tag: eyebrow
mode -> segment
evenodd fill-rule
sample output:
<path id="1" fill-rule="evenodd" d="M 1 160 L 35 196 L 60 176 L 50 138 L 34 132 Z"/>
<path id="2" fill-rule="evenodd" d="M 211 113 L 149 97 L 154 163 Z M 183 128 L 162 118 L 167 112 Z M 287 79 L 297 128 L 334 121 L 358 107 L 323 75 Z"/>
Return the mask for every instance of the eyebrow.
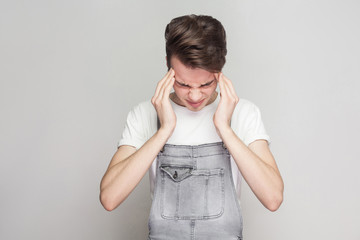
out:
<path id="1" fill-rule="evenodd" d="M 215 80 L 215 79 L 212 80 L 206 83 L 201 85 L 202 86 L 207 86 L 212 84 Z"/>
<path id="2" fill-rule="evenodd" d="M 188 88 L 189 85 L 182 83 L 176 80 L 175 81 L 176 83 L 182 86 L 187 86 Z"/>
<path id="3" fill-rule="evenodd" d="M 211 84 L 216 80 L 214 79 L 206 83 L 200 85 L 200 87 L 212 85 Z M 176 80 L 175 80 L 179 85 L 187 87 L 191 87 L 189 85 L 182 83 Z"/>

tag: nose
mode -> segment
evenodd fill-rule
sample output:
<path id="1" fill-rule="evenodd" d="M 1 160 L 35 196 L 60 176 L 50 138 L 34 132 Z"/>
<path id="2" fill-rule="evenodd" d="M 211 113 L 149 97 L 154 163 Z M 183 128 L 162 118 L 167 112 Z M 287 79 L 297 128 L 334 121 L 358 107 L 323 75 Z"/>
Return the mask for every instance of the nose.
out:
<path id="1" fill-rule="evenodd" d="M 196 88 L 191 88 L 189 91 L 189 100 L 193 101 L 191 102 L 196 102 L 200 101 L 202 97 L 202 93 L 200 89 Z"/>

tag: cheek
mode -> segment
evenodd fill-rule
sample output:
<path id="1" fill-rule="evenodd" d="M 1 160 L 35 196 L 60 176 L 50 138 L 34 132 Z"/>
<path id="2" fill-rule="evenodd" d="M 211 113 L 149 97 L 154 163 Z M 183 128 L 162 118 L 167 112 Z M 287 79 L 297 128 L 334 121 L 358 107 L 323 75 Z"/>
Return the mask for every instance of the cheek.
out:
<path id="1" fill-rule="evenodd" d="M 173 88 L 177 96 L 180 98 L 185 95 L 186 95 L 188 91 L 186 89 L 179 87 L 178 87 L 174 85 L 174 86 Z"/>
<path id="2" fill-rule="evenodd" d="M 205 91 L 207 95 L 211 95 L 215 92 L 217 85 L 215 85 L 213 86 L 203 90 L 204 93 Z"/>

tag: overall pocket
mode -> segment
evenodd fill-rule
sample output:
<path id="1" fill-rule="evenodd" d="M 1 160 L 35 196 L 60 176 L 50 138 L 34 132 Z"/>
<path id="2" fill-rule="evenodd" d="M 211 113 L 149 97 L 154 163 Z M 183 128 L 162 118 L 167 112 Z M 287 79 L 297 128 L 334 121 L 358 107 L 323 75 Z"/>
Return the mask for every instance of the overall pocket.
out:
<path id="1" fill-rule="evenodd" d="M 208 219 L 220 217 L 224 210 L 224 202 L 225 198 L 224 185 L 224 171 L 222 168 L 214 169 L 194 169 L 190 166 L 160 165 L 161 175 L 161 216 L 166 219 Z"/>

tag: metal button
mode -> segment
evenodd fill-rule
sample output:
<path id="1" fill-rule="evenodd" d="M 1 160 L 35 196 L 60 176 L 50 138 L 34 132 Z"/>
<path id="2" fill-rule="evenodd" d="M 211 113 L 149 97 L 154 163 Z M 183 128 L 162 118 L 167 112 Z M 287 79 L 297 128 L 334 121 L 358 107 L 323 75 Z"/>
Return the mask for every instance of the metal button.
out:
<path id="1" fill-rule="evenodd" d="M 176 170 L 174 174 L 173 173 L 173 177 L 175 180 L 178 176 L 178 175 Z"/>

